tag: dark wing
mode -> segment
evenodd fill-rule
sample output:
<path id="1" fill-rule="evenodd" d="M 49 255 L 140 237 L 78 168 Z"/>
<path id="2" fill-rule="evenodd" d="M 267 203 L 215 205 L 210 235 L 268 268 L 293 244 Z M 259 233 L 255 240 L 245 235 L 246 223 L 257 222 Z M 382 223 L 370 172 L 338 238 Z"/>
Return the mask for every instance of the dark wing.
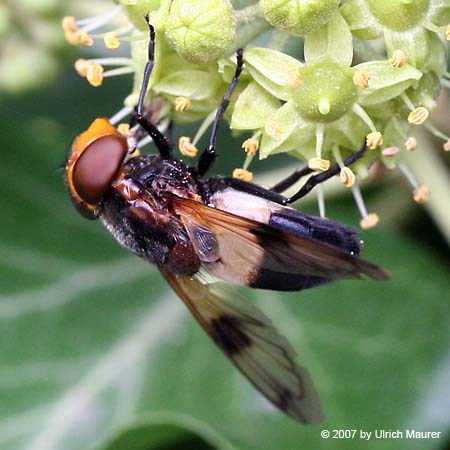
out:
<path id="1" fill-rule="evenodd" d="M 162 271 L 163 275 L 182 299 L 204 329 L 235 365 L 266 398 L 280 409 L 298 421 L 310 424 L 322 423 L 324 419 L 319 397 L 307 370 L 296 364 L 294 360 L 296 353 L 287 340 L 277 332 L 268 318 L 257 309 L 241 298 L 234 292 L 228 292 L 221 289 L 215 284 L 206 285 L 195 279 L 186 276 L 176 275 L 167 271 Z"/>
<path id="2" fill-rule="evenodd" d="M 273 273 L 317 277 L 325 279 L 352 278 L 359 278 L 364 274 L 376 280 L 385 280 L 390 278 L 384 270 L 375 265 L 336 247 L 308 237 L 281 230 L 270 225 L 242 217 L 183 198 L 172 196 L 173 203 L 176 213 L 180 216 L 192 242 L 199 255 L 216 255 L 217 258 L 201 259 L 209 272 L 229 282 L 251 286 L 260 275 L 263 268 Z M 206 249 L 202 242 L 208 242 L 210 246 Z M 211 244 L 213 236 L 216 240 L 215 245 Z"/>

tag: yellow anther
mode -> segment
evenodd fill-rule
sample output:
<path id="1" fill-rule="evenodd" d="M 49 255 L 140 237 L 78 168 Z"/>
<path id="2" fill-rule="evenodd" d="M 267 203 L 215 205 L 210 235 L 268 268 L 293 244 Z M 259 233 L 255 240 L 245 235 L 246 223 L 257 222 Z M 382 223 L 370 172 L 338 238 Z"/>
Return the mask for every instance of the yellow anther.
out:
<path id="1" fill-rule="evenodd" d="M 268 136 L 271 137 L 272 140 L 277 141 L 281 140 L 282 136 L 282 131 L 280 127 L 276 121 L 272 120 L 268 120 L 265 125 L 265 131 Z"/>
<path id="2" fill-rule="evenodd" d="M 369 229 L 374 227 L 378 224 L 379 220 L 378 214 L 372 213 L 370 214 L 369 214 L 360 221 L 360 225 L 362 229 Z"/>
<path id="3" fill-rule="evenodd" d="M 313 170 L 316 171 L 322 172 L 327 171 L 330 167 L 330 161 L 325 159 L 319 158 L 311 158 L 308 162 L 308 167 Z"/>
<path id="4" fill-rule="evenodd" d="M 422 185 L 415 189 L 414 192 L 414 197 L 413 197 L 415 202 L 421 204 L 427 202 L 429 198 L 430 194 L 430 190 L 427 186 L 423 185 Z"/>
<path id="5" fill-rule="evenodd" d="M 69 43 L 73 45 L 77 45 L 92 46 L 94 42 L 91 36 L 85 31 L 79 31 L 79 30 L 74 32 L 68 31 L 66 31 L 65 34 L 66 39 Z"/>
<path id="6" fill-rule="evenodd" d="M 392 147 L 388 147 L 382 150 L 382 155 L 386 157 L 392 157 L 398 154 L 399 152 L 399 148 L 394 146 Z"/>
<path id="7" fill-rule="evenodd" d="M 392 66 L 396 68 L 400 68 L 404 66 L 406 63 L 406 55 L 404 51 L 399 49 L 395 49 L 389 61 L 389 62 Z"/>
<path id="8" fill-rule="evenodd" d="M 259 140 L 253 137 L 247 139 L 242 143 L 242 147 L 246 153 L 252 156 L 254 156 L 257 152 L 259 148 Z"/>
<path id="9" fill-rule="evenodd" d="M 197 147 L 191 143 L 191 138 L 186 136 L 179 137 L 179 141 L 178 145 L 180 153 L 184 156 L 190 157 L 194 157 L 197 155 L 198 151 Z"/>
<path id="10" fill-rule="evenodd" d="M 375 149 L 383 144 L 383 137 L 381 133 L 379 132 L 370 132 L 366 137 L 366 144 L 369 149 Z"/>
<path id="11" fill-rule="evenodd" d="M 76 60 L 74 65 L 75 69 L 80 76 L 85 77 L 87 76 L 88 70 L 89 67 L 92 63 L 85 59 L 80 58 Z"/>
<path id="12" fill-rule="evenodd" d="M 356 70 L 353 76 L 353 83 L 358 87 L 362 89 L 365 89 L 369 87 L 369 82 L 371 78 L 370 74 L 368 72 L 361 70 Z"/>
<path id="13" fill-rule="evenodd" d="M 290 64 L 287 68 L 287 71 L 289 80 L 289 84 L 294 87 L 298 87 L 302 85 L 303 83 L 303 78 L 301 74 L 299 72 L 299 66 L 298 66 L 294 64 Z"/>
<path id="14" fill-rule="evenodd" d="M 450 152 L 450 139 L 446 141 L 443 146 L 444 151 L 448 152 L 449 150 Z"/>
<path id="15" fill-rule="evenodd" d="M 132 6 L 137 4 L 137 0 L 128 0 L 128 5 Z"/>
<path id="16" fill-rule="evenodd" d="M 121 134 L 126 137 L 131 137 L 130 125 L 127 123 L 120 123 L 117 127 L 117 131 Z"/>
<path id="17" fill-rule="evenodd" d="M 415 138 L 413 137 L 408 137 L 404 144 L 405 147 L 407 151 L 413 151 L 415 150 L 417 146 L 417 142 Z"/>
<path id="18" fill-rule="evenodd" d="M 429 116 L 429 112 L 427 108 L 423 107 L 418 107 L 408 115 L 408 122 L 415 125 L 420 125 L 424 123 L 427 119 Z"/>
<path id="19" fill-rule="evenodd" d="M 189 98 L 182 96 L 180 96 L 175 99 L 175 110 L 179 112 L 182 112 L 191 107 L 191 102 Z"/>
<path id="20" fill-rule="evenodd" d="M 449 42 L 450 40 L 450 24 L 448 24 L 446 28 L 446 37 Z"/>
<path id="21" fill-rule="evenodd" d="M 253 177 L 253 173 L 250 171 L 243 169 L 239 168 L 235 168 L 237 169 L 234 169 L 232 174 L 233 178 L 235 178 L 248 182 L 252 181 Z"/>
<path id="22" fill-rule="evenodd" d="M 101 85 L 103 81 L 103 77 L 104 67 L 97 63 L 93 63 L 91 64 L 90 64 L 87 70 L 87 74 L 86 76 L 88 81 L 92 86 L 97 87 Z"/>
<path id="23" fill-rule="evenodd" d="M 343 166 L 340 172 L 340 179 L 343 184 L 348 188 L 352 187 L 355 183 L 356 177 L 354 173 L 350 168 L 345 166 L 344 168 Z"/>
<path id="24" fill-rule="evenodd" d="M 68 33 L 72 33 L 77 32 L 78 28 L 75 22 L 75 17 L 71 16 L 64 16 L 61 23 L 64 31 L 64 32 Z"/>
<path id="25" fill-rule="evenodd" d="M 121 44 L 121 42 L 118 36 L 117 32 L 108 32 L 103 35 L 105 46 L 108 48 L 114 50 L 119 48 Z"/>

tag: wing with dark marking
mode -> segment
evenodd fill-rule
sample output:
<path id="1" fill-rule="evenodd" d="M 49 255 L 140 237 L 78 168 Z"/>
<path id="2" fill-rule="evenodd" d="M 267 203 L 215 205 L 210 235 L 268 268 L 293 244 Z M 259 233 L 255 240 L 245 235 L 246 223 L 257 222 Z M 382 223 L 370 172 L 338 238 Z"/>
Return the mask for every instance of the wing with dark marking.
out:
<path id="1" fill-rule="evenodd" d="M 161 271 L 167 280 L 189 308 L 204 329 L 235 365 L 266 398 L 283 411 L 300 422 L 311 424 L 321 423 L 324 419 L 319 397 L 307 370 L 300 366 L 294 361 L 296 354 L 287 340 L 277 332 L 268 318 L 257 309 L 239 297 L 237 293 L 223 290 L 215 284 L 206 285 L 196 279 Z"/>
<path id="2" fill-rule="evenodd" d="M 195 235 L 199 229 L 203 230 L 208 229 L 217 239 L 215 250 L 220 256 L 220 260 L 214 262 L 206 261 L 205 267 L 213 274 L 232 283 L 250 285 L 259 277 L 262 269 L 266 269 L 274 273 L 287 274 L 295 274 L 326 279 L 358 278 L 363 274 L 377 280 L 385 280 L 390 278 L 383 269 L 350 253 L 339 248 L 306 236 L 302 236 L 273 226 L 242 217 L 186 199 L 172 196 L 173 204 L 195 246 Z"/>

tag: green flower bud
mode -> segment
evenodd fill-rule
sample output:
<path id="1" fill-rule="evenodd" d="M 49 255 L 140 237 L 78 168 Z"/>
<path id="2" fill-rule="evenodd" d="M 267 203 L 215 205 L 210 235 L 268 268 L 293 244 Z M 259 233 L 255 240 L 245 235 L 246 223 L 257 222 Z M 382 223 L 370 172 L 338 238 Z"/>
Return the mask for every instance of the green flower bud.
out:
<path id="1" fill-rule="evenodd" d="M 267 21 L 275 27 L 292 33 L 296 35 L 305 35 L 318 29 L 325 24 L 337 9 L 339 4 L 339 0 L 278 0 L 261 0 L 261 4 Z"/>
<path id="2" fill-rule="evenodd" d="M 430 8 L 428 14 L 428 19 L 436 25 L 441 26 L 447 25 L 450 21 L 450 4 L 449 0 L 430 0 Z"/>
<path id="3" fill-rule="evenodd" d="M 160 6 L 161 0 L 136 0 L 136 3 L 132 5 L 129 5 L 128 0 L 122 0 L 118 3 L 126 4 L 126 10 L 131 21 L 136 28 L 141 31 L 148 31 L 148 25 L 145 18 L 146 14 L 152 11 L 156 11 Z"/>
<path id="4" fill-rule="evenodd" d="M 243 130 L 248 129 L 252 130 L 256 129 L 263 128 L 269 118 L 273 117 L 280 106 L 280 102 L 257 84 L 255 82 L 251 82 L 238 97 L 234 106 L 231 121 L 231 128 Z"/>
<path id="5" fill-rule="evenodd" d="M 374 17 L 364 0 L 349 0 L 341 6 L 340 11 L 343 17 L 344 17 L 348 24 L 352 33 L 356 36 L 362 39 L 369 40 L 377 38 L 381 36 L 383 32 L 383 29 Z"/>
<path id="6" fill-rule="evenodd" d="M 199 64 L 206 64 L 219 58 L 235 40 L 235 24 L 234 13 L 231 3 L 227 0 L 211 0 L 207 2 L 200 0 L 174 0 L 171 5 L 169 16 L 166 25 L 166 37 L 179 54 L 188 61 Z"/>
<path id="7" fill-rule="evenodd" d="M 348 112 L 356 100 L 358 91 L 352 80 L 353 70 L 334 64 L 320 64 L 314 66 L 306 67 L 299 69 L 304 81 L 303 85 L 293 90 L 292 95 L 301 116 L 306 119 L 315 122 L 331 122 L 341 117 Z"/>
<path id="8" fill-rule="evenodd" d="M 425 19 L 429 6 L 430 0 L 366 0 L 372 13 L 376 18 L 380 24 L 389 29 L 397 31 L 403 31 L 415 27 Z"/>

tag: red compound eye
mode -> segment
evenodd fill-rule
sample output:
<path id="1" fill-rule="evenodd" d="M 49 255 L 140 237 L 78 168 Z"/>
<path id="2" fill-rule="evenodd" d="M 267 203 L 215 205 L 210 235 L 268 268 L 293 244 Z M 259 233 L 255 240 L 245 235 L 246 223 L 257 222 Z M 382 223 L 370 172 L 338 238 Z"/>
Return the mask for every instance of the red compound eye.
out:
<path id="1" fill-rule="evenodd" d="M 79 197 L 88 204 L 95 205 L 99 203 L 111 184 L 127 153 L 127 141 L 123 136 L 117 135 L 107 135 L 97 139 L 86 147 L 82 154 L 76 162 L 73 171 L 73 185 Z"/>

